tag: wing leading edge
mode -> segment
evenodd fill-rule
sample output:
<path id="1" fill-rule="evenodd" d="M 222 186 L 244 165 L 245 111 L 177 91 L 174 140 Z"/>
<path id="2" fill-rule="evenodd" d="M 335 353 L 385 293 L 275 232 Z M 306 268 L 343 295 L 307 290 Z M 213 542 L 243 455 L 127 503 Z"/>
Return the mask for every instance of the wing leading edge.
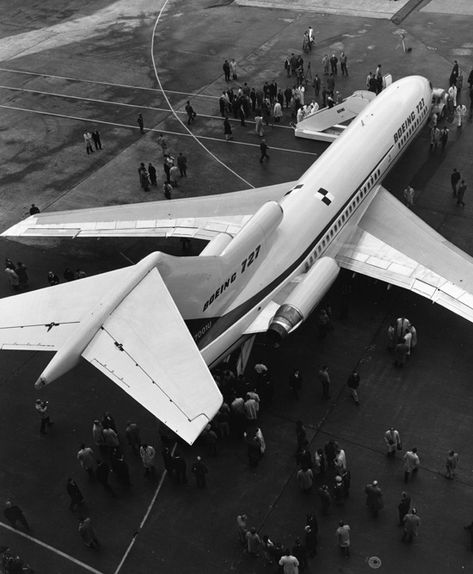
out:
<path id="1" fill-rule="evenodd" d="M 401 203 L 384 188 L 380 188 L 378 193 L 371 203 L 350 239 L 339 251 L 336 258 L 341 267 L 408 289 L 432 301 L 473 322 L 473 258 L 466 254 L 435 231 Z"/>

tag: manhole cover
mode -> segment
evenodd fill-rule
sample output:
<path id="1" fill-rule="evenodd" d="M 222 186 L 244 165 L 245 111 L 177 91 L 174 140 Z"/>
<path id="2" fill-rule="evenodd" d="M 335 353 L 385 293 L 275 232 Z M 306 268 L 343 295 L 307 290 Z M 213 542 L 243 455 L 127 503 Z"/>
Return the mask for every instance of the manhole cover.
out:
<path id="1" fill-rule="evenodd" d="M 368 559 L 368 565 L 373 569 L 377 569 L 381 567 L 382 563 L 379 557 L 375 556 L 373 556 Z"/>

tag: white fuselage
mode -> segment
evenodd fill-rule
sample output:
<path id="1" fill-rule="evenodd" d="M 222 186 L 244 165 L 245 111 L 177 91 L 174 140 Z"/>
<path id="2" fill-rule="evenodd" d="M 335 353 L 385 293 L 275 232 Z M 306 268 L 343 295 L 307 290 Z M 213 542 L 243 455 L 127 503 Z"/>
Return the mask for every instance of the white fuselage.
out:
<path id="1" fill-rule="evenodd" d="M 378 185 L 429 119 L 431 104 L 431 87 L 427 79 L 419 76 L 411 76 L 393 83 L 362 111 L 349 127 L 301 177 L 291 191 L 280 202 L 283 212 L 282 220 L 273 234 L 264 256 L 256 262 L 251 275 L 229 301 L 223 301 L 220 309 L 213 308 L 209 316 L 231 317 L 232 321 L 200 350 L 210 366 L 237 340 L 243 336 L 245 331 L 263 307 L 295 276 L 306 270 L 323 255 L 328 255 L 337 250 L 347 233 L 359 219 L 376 193 Z M 245 234 L 245 226 L 238 235 Z M 248 245 L 249 251 L 257 246 Z"/>

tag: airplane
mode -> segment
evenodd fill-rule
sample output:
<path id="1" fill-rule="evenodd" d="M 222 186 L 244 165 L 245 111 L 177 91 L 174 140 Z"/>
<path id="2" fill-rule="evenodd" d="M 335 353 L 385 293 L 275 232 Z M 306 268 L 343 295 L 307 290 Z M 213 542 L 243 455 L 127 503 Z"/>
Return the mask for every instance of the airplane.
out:
<path id="1" fill-rule="evenodd" d="M 156 251 L 130 267 L 0 300 L 0 348 L 57 351 L 36 382 L 38 389 L 67 373 L 83 357 L 191 445 L 220 408 L 223 398 L 209 370 L 236 348 L 246 346 L 257 333 L 268 332 L 277 341 L 295 330 L 312 312 L 330 288 L 342 267 L 414 291 L 473 322 L 473 259 L 438 234 L 380 185 L 381 181 L 428 122 L 431 110 L 432 88 L 426 77 L 411 76 L 395 81 L 368 104 L 336 140 L 297 181 L 214 196 L 36 214 L 6 230 L 2 236 L 117 237 L 195 237 L 209 241 L 198 256 L 176 257 Z"/>

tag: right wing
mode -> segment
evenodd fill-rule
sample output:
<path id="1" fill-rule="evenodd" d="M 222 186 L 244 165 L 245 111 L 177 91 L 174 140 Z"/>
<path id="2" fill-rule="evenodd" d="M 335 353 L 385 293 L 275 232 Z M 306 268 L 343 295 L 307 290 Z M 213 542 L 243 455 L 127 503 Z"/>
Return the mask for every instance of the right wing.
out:
<path id="1" fill-rule="evenodd" d="M 220 233 L 226 233 L 232 236 L 236 235 L 243 226 L 264 203 L 274 200 L 279 201 L 293 186 L 296 182 L 287 183 L 223 194 L 172 200 L 164 200 L 151 202 L 43 213 L 31 216 L 3 232 L 2 236 L 31 237 L 35 236 L 58 237 L 183 237 L 210 240 Z"/>

